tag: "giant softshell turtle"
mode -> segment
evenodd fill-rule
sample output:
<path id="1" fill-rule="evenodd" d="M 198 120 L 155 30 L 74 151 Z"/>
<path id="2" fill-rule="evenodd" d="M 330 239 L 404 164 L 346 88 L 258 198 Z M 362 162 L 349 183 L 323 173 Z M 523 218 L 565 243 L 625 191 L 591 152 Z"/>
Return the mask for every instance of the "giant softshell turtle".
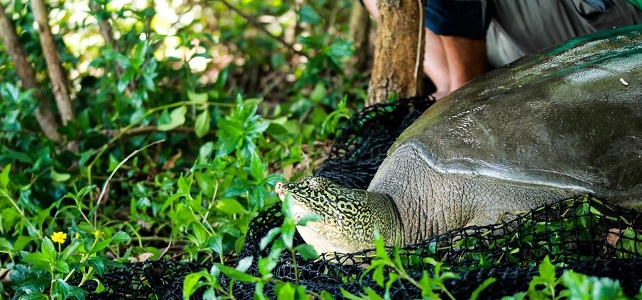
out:
<path id="1" fill-rule="evenodd" d="M 307 177 L 297 183 L 277 183 L 276 190 L 282 198 L 288 190 L 294 196 L 295 214 L 316 213 L 323 219 L 298 229 L 305 241 L 321 252 L 333 251 L 350 252 L 371 247 L 374 227 L 378 228 L 388 245 L 414 243 L 436 234 L 467 225 L 483 225 L 493 223 L 505 212 L 524 211 L 551 202 L 580 194 L 592 194 L 625 207 L 640 208 L 642 196 L 642 26 L 631 26 L 602 32 L 574 39 L 550 49 L 526 57 L 484 75 L 434 104 L 395 141 L 366 191 L 345 188 L 324 178 Z"/>

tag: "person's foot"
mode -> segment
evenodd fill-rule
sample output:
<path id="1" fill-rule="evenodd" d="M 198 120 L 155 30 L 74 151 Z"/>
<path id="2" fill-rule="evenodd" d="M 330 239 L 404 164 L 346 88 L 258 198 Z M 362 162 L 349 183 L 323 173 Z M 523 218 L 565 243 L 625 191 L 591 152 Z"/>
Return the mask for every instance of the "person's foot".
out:
<path id="1" fill-rule="evenodd" d="M 450 93 L 449 91 L 447 92 L 440 91 L 438 90 L 431 94 L 435 99 L 435 100 L 439 100 Z"/>

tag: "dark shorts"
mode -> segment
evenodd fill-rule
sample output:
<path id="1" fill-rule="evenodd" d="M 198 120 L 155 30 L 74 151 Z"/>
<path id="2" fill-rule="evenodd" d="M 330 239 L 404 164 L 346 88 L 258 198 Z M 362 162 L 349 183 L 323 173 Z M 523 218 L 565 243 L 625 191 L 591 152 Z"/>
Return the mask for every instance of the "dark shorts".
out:
<path id="1" fill-rule="evenodd" d="M 437 34 L 457 36 L 476 39 L 486 38 L 489 61 L 492 66 L 503 65 L 527 54 L 556 44 L 571 38 L 609 28 L 642 23 L 642 12 L 626 0 L 523 0 L 429 0 L 425 10 L 426 27 Z"/>

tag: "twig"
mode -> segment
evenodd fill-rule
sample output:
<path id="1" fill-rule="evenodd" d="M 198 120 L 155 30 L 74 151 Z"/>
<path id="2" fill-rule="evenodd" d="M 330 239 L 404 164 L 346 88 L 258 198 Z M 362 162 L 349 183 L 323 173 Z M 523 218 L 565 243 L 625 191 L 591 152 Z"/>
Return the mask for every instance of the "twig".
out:
<path id="1" fill-rule="evenodd" d="M 125 132 L 122 132 L 122 129 L 106 129 L 101 131 L 101 135 L 102 134 L 109 137 L 124 136 L 133 136 L 150 133 L 151 132 L 159 132 L 158 126 L 152 125 L 148 126 L 141 126 L 130 129 Z M 190 133 L 195 132 L 195 128 L 191 127 L 184 126 L 180 126 L 171 130 L 171 132 L 179 132 Z M 216 134 L 217 130 L 212 129 L 208 131 L 208 134 Z"/>
<path id="2" fill-rule="evenodd" d="M 102 188 L 96 204 L 95 207 L 99 207 L 105 192 L 108 184 L 111 179 L 122 165 L 132 157 L 138 153 L 154 145 L 161 143 L 165 141 L 166 140 L 162 139 L 154 142 L 134 151 L 118 164 L 116 167 L 105 182 Z M 96 214 L 94 214 L 94 218 L 96 218 Z"/>
<path id="3" fill-rule="evenodd" d="M 423 48 L 424 48 L 422 43 L 423 39 L 423 33 L 425 29 L 423 27 L 424 22 L 423 21 L 423 0 L 417 0 L 419 8 L 419 26 L 417 46 L 417 50 L 415 66 L 414 74 L 415 82 L 415 87 L 418 95 L 419 73 L 418 75 L 419 70 L 421 55 Z"/>
<path id="4" fill-rule="evenodd" d="M 167 246 L 162 252 L 159 256 L 159 258 L 163 257 L 168 251 L 171 247 L 172 243 L 172 236 L 170 235 L 169 241 Z"/>
<path id="5" fill-rule="evenodd" d="M 289 44 L 281 38 L 274 35 L 264 28 L 261 24 L 257 22 L 249 16 L 244 14 L 240 10 L 233 6 L 225 0 L 211 0 L 214 1 L 218 1 L 222 3 L 230 9 L 234 11 L 249 22 L 255 27 L 269 36 L 282 44 L 286 47 L 291 51 L 301 56 L 308 57 L 307 55 L 302 52 L 297 50 L 290 44 Z"/>

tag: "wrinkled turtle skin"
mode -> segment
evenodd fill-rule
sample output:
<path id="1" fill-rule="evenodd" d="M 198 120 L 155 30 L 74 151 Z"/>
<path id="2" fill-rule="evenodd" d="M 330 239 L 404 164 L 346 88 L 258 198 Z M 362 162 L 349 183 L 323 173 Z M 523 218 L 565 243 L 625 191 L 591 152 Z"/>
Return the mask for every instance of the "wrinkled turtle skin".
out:
<path id="1" fill-rule="evenodd" d="M 372 228 L 377 225 L 388 245 L 413 243 L 441 233 L 468 225 L 484 225 L 494 223 L 506 212 L 525 211 L 543 204 L 582 194 L 593 194 L 612 203 L 632 208 L 642 208 L 642 26 L 632 26 L 602 32 L 574 39 L 550 49 L 531 55 L 481 76 L 434 104 L 397 139 L 368 187 L 367 192 L 336 187 L 332 190 L 341 191 L 328 197 L 321 193 L 310 193 L 310 180 L 328 182 L 324 179 L 307 178 L 297 183 L 280 183 L 276 190 L 281 195 L 291 191 L 300 211 L 320 214 L 324 219 L 313 226 L 326 230 L 313 237 L 303 235 L 306 242 L 324 250 L 349 252 L 372 247 Z M 314 200 L 309 199 L 314 194 L 322 195 Z"/>

